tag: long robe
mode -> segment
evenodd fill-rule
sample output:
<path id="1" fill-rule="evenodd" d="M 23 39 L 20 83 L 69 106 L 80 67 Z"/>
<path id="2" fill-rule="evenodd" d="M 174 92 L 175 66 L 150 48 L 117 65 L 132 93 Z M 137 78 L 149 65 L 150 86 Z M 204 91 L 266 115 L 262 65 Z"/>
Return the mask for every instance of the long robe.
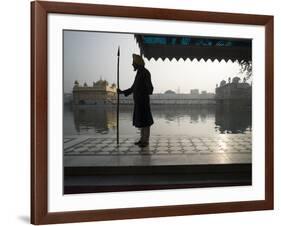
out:
<path id="1" fill-rule="evenodd" d="M 149 94 L 150 96 L 153 92 L 153 86 L 151 82 L 151 77 L 150 73 L 146 68 L 142 67 L 137 70 L 137 73 L 133 84 L 130 88 L 123 91 L 124 95 L 127 96 L 133 93 L 134 104 L 133 121 L 133 125 L 138 128 L 146 127 L 150 126 L 154 123 L 150 107 L 150 99 Z"/>

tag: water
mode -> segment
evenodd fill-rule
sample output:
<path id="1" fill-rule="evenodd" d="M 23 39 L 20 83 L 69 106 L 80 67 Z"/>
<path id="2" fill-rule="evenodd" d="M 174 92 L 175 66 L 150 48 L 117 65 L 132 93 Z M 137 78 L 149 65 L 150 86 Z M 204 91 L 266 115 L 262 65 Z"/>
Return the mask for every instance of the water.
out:
<path id="1" fill-rule="evenodd" d="M 251 133 L 252 123 L 251 116 L 252 114 L 251 109 L 237 106 L 192 106 L 170 105 L 153 105 L 152 108 L 154 123 L 151 128 L 151 135 L 177 135 L 200 136 L 213 136 L 224 133 L 241 134 Z M 116 136 L 116 123 L 117 121 L 116 106 L 74 106 L 64 105 L 64 135 L 93 135 Z M 136 128 L 132 126 L 132 114 L 133 106 L 120 106 L 119 121 L 119 131 L 120 135 L 136 135 L 140 132 Z"/>

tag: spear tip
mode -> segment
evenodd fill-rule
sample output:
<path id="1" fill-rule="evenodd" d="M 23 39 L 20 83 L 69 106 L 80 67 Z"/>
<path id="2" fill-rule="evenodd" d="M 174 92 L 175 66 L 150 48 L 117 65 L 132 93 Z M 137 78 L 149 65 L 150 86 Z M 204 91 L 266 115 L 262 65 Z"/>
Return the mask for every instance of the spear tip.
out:
<path id="1" fill-rule="evenodd" d="M 118 46 L 118 50 L 117 55 L 119 58 L 120 54 L 120 46 Z"/>

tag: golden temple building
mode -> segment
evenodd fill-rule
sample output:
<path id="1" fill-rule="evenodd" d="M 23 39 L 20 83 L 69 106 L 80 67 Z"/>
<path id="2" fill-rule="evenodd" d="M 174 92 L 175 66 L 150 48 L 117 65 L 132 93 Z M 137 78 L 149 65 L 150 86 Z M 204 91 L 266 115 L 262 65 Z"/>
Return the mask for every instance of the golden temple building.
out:
<path id="1" fill-rule="evenodd" d="M 106 80 L 101 79 L 96 82 L 95 83 L 94 81 L 92 86 L 88 86 L 86 82 L 83 86 L 80 86 L 78 81 L 75 81 L 72 93 L 73 93 L 73 103 L 76 105 L 90 104 L 93 105 L 116 104 L 116 100 L 117 90 L 116 86 L 114 83 L 110 85 L 109 84 Z"/>

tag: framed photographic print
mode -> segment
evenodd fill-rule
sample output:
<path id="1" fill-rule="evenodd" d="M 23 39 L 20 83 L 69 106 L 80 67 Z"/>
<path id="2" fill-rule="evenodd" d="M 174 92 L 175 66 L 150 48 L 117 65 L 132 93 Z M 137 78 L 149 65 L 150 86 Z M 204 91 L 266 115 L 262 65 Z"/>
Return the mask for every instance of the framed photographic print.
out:
<path id="1" fill-rule="evenodd" d="M 122 219 L 261 210 L 273 209 L 273 16 L 223 13 L 167 9 L 36 1 L 31 3 L 31 192 L 31 224 L 44 224 Z"/>

